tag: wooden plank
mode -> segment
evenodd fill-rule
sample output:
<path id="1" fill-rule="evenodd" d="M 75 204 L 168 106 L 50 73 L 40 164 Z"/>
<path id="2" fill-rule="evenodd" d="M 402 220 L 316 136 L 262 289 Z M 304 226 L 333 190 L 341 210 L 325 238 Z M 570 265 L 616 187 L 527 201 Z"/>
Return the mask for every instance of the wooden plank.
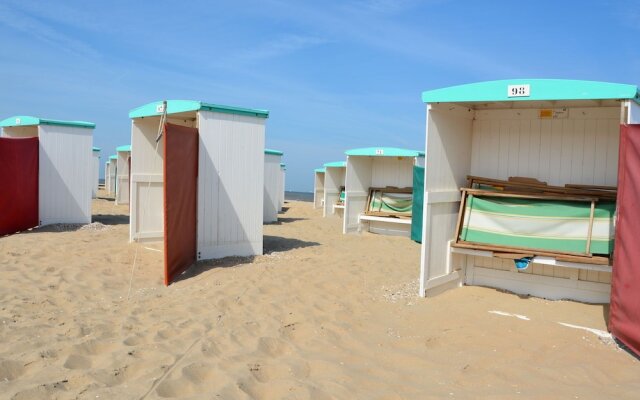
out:
<path id="1" fill-rule="evenodd" d="M 528 191 L 551 192 L 551 193 L 568 194 L 601 198 L 614 200 L 616 196 L 615 193 L 606 191 L 581 189 L 564 186 L 555 186 L 544 184 L 536 184 L 531 181 L 526 183 L 519 180 L 510 181 L 476 176 L 468 176 L 475 184 L 483 184 L 512 190 L 517 189 L 522 189 Z"/>
<path id="2" fill-rule="evenodd" d="M 594 202 L 598 200 L 596 197 L 565 195 L 537 193 L 533 194 L 501 191 L 494 191 L 478 189 L 464 188 L 463 190 L 470 194 L 477 196 L 494 197 L 519 198 L 530 199 L 573 201 Z"/>
<path id="3" fill-rule="evenodd" d="M 463 215 L 465 210 L 466 204 L 467 195 L 467 191 L 466 189 L 462 189 L 461 200 L 457 219 L 455 231 L 454 243 L 458 243 L 460 235 L 461 232 Z"/>
<path id="4" fill-rule="evenodd" d="M 391 212 L 377 211 L 368 211 L 364 213 L 364 215 L 373 216 L 374 216 L 403 219 L 411 219 L 412 217 L 411 215 L 403 214 L 399 214 Z"/>
<path id="5" fill-rule="evenodd" d="M 552 257 L 562 261 L 582 263 L 604 265 L 609 265 L 610 261 L 608 257 L 598 256 L 591 256 L 581 255 L 580 253 L 560 252 L 554 252 L 545 250 L 526 248 L 490 245 L 481 243 L 463 241 L 459 241 L 456 243 L 452 243 L 450 246 L 497 252 L 523 252 L 532 253 L 537 256 L 543 256 Z"/>
<path id="6" fill-rule="evenodd" d="M 527 257 L 534 257 L 534 253 L 520 253 L 504 252 L 506 253 L 498 252 L 494 252 L 493 255 L 494 257 L 512 260 L 519 259 Z"/>
<path id="7" fill-rule="evenodd" d="M 411 187 L 398 188 L 398 187 L 387 186 L 385 187 L 370 187 L 369 190 L 370 192 L 376 190 L 378 190 L 389 193 L 413 193 L 413 188 Z"/>
<path id="8" fill-rule="evenodd" d="M 548 186 L 547 182 L 543 182 L 538 180 L 539 179 L 529 177 L 521 176 L 514 176 L 508 178 L 508 182 L 517 182 L 527 184 L 532 184 L 538 186 Z"/>
<path id="9" fill-rule="evenodd" d="M 602 191 L 617 191 L 617 186 L 596 185 L 576 184 L 565 184 L 565 187 L 579 189 L 593 190 Z"/>

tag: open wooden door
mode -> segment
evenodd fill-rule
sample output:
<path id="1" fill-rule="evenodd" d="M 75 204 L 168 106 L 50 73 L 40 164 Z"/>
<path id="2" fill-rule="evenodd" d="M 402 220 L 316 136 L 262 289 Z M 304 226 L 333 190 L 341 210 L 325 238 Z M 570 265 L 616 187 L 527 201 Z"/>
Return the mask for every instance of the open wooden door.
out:
<path id="1" fill-rule="evenodd" d="M 609 329 L 615 338 L 619 340 L 640 356 L 640 247 L 637 242 L 640 234 L 640 125 L 621 125 L 619 156 L 617 208 L 617 217 L 616 226 L 609 323 Z"/>
<path id="2" fill-rule="evenodd" d="M 39 141 L 37 137 L 31 138 L 0 138 L 0 235 L 10 234 L 35 227 L 39 224 Z"/>
<path id="3" fill-rule="evenodd" d="M 166 123 L 164 127 L 164 249 L 164 282 L 166 286 L 188 268 L 196 262 L 197 243 L 197 186 L 198 164 L 198 129 Z"/>

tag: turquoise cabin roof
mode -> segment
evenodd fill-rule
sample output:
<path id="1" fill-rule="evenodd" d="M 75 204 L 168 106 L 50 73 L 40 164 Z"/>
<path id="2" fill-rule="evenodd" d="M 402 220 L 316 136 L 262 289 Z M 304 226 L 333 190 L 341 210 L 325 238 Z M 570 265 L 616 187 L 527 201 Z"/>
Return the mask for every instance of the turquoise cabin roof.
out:
<path id="1" fill-rule="evenodd" d="M 281 151 L 270 149 L 265 149 L 264 152 L 266 154 L 274 155 L 278 155 L 282 156 L 284 153 Z"/>
<path id="2" fill-rule="evenodd" d="M 345 153 L 348 156 L 363 156 L 386 157 L 424 157 L 424 152 L 422 151 L 405 149 L 390 147 L 371 147 L 367 148 L 363 148 L 347 150 Z"/>
<path id="3" fill-rule="evenodd" d="M 0 127 L 34 126 L 41 125 L 47 125 L 66 126 L 88 128 L 95 129 L 95 124 L 90 122 L 80 121 L 69 121 L 48 119 L 30 116 L 13 116 L 0 121 Z"/>
<path id="4" fill-rule="evenodd" d="M 118 152 L 131 152 L 131 145 L 124 145 L 117 147 L 116 150 Z"/>
<path id="5" fill-rule="evenodd" d="M 188 100 L 167 100 L 167 114 L 173 114 L 201 110 L 240 115 L 268 118 L 270 112 L 266 110 L 253 109 L 215 104 L 198 101 Z M 129 113 L 129 118 L 134 119 L 161 115 L 163 112 L 163 101 L 155 101 L 133 109 Z"/>
<path id="6" fill-rule="evenodd" d="M 326 168 L 330 167 L 337 168 L 345 168 L 346 166 L 346 161 L 335 161 L 337 162 L 333 162 L 325 163 L 324 166 Z"/>
<path id="7" fill-rule="evenodd" d="M 553 79 L 512 79 L 480 82 L 437 89 L 423 92 L 422 99 L 424 103 L 455 102 L 492 102 L 515 101 L 541 101 L 564 100 L 604 100 L 608 99 L 623 100 L 633 100 L 640 103 L 640 94 L 636 85 L 592 81 Z M 510 96 L 509 85 L 529 85 L 529 96 Z"/>

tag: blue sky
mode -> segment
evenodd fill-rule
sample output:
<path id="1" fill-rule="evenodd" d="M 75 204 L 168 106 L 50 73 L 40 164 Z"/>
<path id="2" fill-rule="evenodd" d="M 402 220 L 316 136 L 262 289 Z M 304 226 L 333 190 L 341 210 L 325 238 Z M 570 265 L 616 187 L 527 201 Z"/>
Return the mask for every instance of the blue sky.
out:
<path id="1" fill-rule="evenodd" d="M 93 144 L 103 149 L 103 158 L 114 152 L 116 146 L 130 143 L 130 122 L 126 115 L 131 108 L 159 99 L 188 99 L 271 110 L 267 126 L 267 147 L 284 151 L 287 165 L 287 190 L 312 191 L 314 168 L 325 162 L 343 160 L 346 148 L 388 146 L 424 149 L 424 107 L 420 99 L 421 91 L 470 82 L 514 78 L 568 78 L 640 84 L 640 0 L 600 1 L 389 1 L 243 1 L 227 2 L 199 1 L 57 1 L 1 0 L 0 7 L 0 118 L 21 114 L 60 119 L 88 120 L 97 123 Z"/>

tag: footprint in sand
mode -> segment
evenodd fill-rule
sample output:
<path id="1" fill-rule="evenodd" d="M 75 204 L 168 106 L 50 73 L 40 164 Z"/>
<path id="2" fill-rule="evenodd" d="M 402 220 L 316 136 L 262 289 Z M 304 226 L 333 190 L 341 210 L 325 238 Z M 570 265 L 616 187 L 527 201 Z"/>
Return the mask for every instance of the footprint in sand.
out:
<path id="1" fill-rule="evenodd" d="M 206 340 L 202 342 L 201 346 L 200 351 L 203 356 L 212 358 L 215 357 L 219 357 L 222 353 L 220 349 L 216 343 L 212 341 L 208 340 Z"/>
<path id="2" fill-rule="evenodd" d="M 216 375 L 215 366 L 212 364 L 200 362 L 196 362 L 198 363 L 193 363 L 187 366 L 182 369 L 182 375 L 187 379 L 195 384 L 201 384 L 208 381 L 214 381 Z"/>
<path id="3" fill-rule="evenodd" d="M 262 383 L 266 383 L 275 380 L 280 380 L 296 378 L 299 379 L 305 378 L 309 376 L 310 368 L 307 362 L 302 361 L 301 363 L 294 362 L 293 364 L 286 363 L 280 364 L 270 364 L 262 365 L 257 363 L 248 365 L 249 370 L 256 380 Z"/>
<path id="4" fill-rule="evenodd" d="M 281 327 L 279 331 L 281 336 L 286 339 L 298 344 L 305 343 L 316 335 L 316 333 L 311 325 L 307 323 L 291 323 Z"/>
<path id="5" fill-rule="evenodd" d="M 137 346 L 147 341 L 140 335 L 138 334 L 127 337 L 123 342 L 123 344 L 127 346 Z"/>
<path id="6" fill-rule="evenodd" d="M 148 370 L 149 365 L 146 362 L 138 361 L 113 369 L 104 369 L 92 374 L 95 380 L 109 387 L 117 386 L 137 378 L 145 374 Z"/>
<path id="7" fill-rule="evenodd" d="M 74 348 L 80 355 L 87 356 L 93 356 L 102 354 L 112 352 L 116 346 L 111 343 L 95 340 L 90 340 L 83 343 L 74 346 Z"/>
<path id="8" fill-rule="evenodd" d="M 75 354 L 71 354 L 65 362 L 63 366 L 68 369 L 86 369 L 90 368 L 92 363 L 90 358 L 85 357 L 81 355 Z"/>
<path id="9" fill-rule="evenodd" d="M 284 379 L 272 382 L 267 385 L 254 381 L 241 380 L 237 382 L 237 385 L 240 390 L 245 393 L 251 398 L 262 399 L 307 399 L 311 398 L 310 392 L 309 388 L 302 383 L 292 379 Z"/>
<path id="10" fill-rule="evenodd" d="M 190 382 L 183 378 L 178 378 L 180 379 L 165 380 L 158 385 L 156 392 L 159 397 L 166 398 L 179 398 L 192 396 L 195 392 L 193 385 Z"/>
<path id="11" fill-rule="evenodd" d="M 291 352 L 290 345 L 286 342 L 280 339 L 272 337 L 261 337 L 258 341 L 258 350 L 263 353 L 270 356 L 275 357 L 281 356 Z"/>
<path id="12" fill-rule="evenodd" d="M 158 330 L 156 335 L 155 338 L 156 341 L 161 341 L 173 338 L 178 335 L 177 334 L 177 330 L 171 327 L 166 328 Z"/>
<path id="13" fill-rule="evenodd" d="M 0 362 L 0 381 L 11 381 L 23 375 L 25 371 L 24 365 L 20 362 L 11 360 L 4 360 Z"/>

